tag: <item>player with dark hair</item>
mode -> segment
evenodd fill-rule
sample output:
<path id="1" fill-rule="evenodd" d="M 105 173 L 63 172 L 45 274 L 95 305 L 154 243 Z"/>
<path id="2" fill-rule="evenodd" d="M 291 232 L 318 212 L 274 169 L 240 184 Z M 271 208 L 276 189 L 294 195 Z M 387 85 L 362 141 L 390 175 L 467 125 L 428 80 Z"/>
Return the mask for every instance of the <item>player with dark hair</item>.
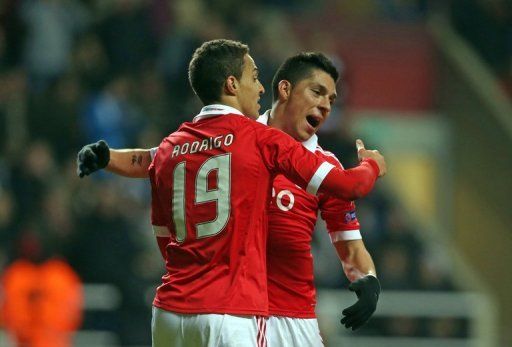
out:
<path id="1" fill-rule="evenodd" d="M 316 293 L 313 281 L 313 262 L 311 254 L 312 234 L 319 211 L 326 224 L 331 238 L 342 264 L 347 278 L 352 282 L 349 289 L 355 291 L 359 299 L 357 303 L 343 311 L 342 324 L 354 330 L 362 326 L 375 311 L 380 289 L 373 260 L 363 244 L 355 209 L 355 204 L 351 201 L 334 198 L 326 194 L 312 195 L 302 190 L 283 176 L 278 174 L 273 183 L 273 196 L 269 209 L 269 240 L 267 250 L 267 262 L 270 318 L 268 324 L 268 339 L 278 345 L 287 346 L 292 339 L 292 346 L 316 346 L 322 344 L 315 317 Z M 320 53 L 301 53 L 287 59 L 278 69 L 272 81 L 273 107 L 258 120 L 286 132 L 318 156 L 341 168 L 341 164 L 335 156 L 318 146 L 316 132 L 327 118 L 336 97 L 336 83 L 340 75 L 329 59 Z"/>
<path id="2" fill-rule="evenodd" d="M 258 316 L 266 316 L 268 312 L 266 268 L 265 263 L 266 233 L 266 206 L 271 196 L 271 180 L 276 175 L 282 173 L 309 193 L 331 193 L 348 202 L 369 192 L 377 175 L 385 174 L 385 162 L 378 152 L 365 150 L 361 142 L 358 146 L 361 163 L 354 169 L 342 170 L 307 149 L 280 131 L 240 116 L 257 117 L 259 94 L 264 91 L 257 78 L 257 68 L 247 52 L 243 57 L 242 72 L 237 79 L 235 69 L 226 68 L 219 98 L 214 101 L 204 94 L 200 97 L 211 101 L 191 123 L 185 123 L 161 143 L 149 171 L 153 187 L 152 220 L 162 253 L 166 259 L 167 271 L 154 302 L 153 336 L 155 345 L 175 344 L 186 340 L 188 344 L 206 345 L 213 340 L 226 345 L 254 345 L 263 343 L 265 337 L 257 334 L 264 323 Z M 219 65 L 218 71 L 222 70 L 224 56 L 233 59 L 230 49 L 219 55 L 220 47 L 233 41 L 218 40 L 205 43 L 195 54 L 191 62 L 190 81 L 197 94 L 201 88 L 201 68 L 194 70 L 192 66 L 203 66 L 200 61 L 207 62 L 209 54 L 216 55 L 212 63 Z M 103 142 L 86 146 L 79 154 L 79 172 L 82 176 L 116 161 L 109 161 L 109 149 Z M 310 91 L 312 100 L 316 97 L 316 104 L 304 117 L 314 118 L 320 125 L 329 113 L 335 87 L 335 81 L 329 76 L 332 82 L 326 86 L 321 83 L 316 83 L 320 88 Z M 284 94 L 283 98 L 291 101 L 292 87 L 285 83 L 281 89 Z M 298 125 L 297 129 L 314 134 L 316 127 L 310 124 L 308 129 Z M 119 173 L 121 165 L 113 170 Z M 316 69 L 311 76 L 316 76 Z"/>
<path id="3" fill-rule="evenodd" d="M 225 82 L 225 76 L 233 75 L 237 80 L 241 80 L 244 64 L 244 57 L 249 51 L 249 47 L 239 42 L 231 41 L 221 42 L 214 44 L 200 46 L 194 53 L 192 59 L 189 65 L 189 81 L 195 93 L 204 105 L 210 105 L 219 102 Z"/>

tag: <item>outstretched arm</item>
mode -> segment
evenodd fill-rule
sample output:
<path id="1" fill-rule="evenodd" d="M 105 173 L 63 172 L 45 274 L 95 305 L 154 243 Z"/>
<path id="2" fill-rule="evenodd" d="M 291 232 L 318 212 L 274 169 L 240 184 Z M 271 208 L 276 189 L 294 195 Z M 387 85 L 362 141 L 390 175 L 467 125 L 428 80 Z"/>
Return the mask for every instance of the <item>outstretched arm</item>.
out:
<path id="1" fill-rule="evenodd" d="M 106 170 L 122 176 L 136 178 L 148 178 L 148 168 L 152 161 L 151 154 L 149 149 L 110 149 L 110 160 L 106 168 Z"/>
<path id="2" fill-rule="evenodd" d="M 122 176 L 136 178 L 148 178 L 148 168 L 152 160 L 151 154 L 151 150 L 147 149 L 111 149 L 103 139 L 98 142 L 86 145 L 80 150 L 77 156 L 77 173 L 80 178 L 89 175 L 98 170 L 105 169 L 111 172 Z"/>

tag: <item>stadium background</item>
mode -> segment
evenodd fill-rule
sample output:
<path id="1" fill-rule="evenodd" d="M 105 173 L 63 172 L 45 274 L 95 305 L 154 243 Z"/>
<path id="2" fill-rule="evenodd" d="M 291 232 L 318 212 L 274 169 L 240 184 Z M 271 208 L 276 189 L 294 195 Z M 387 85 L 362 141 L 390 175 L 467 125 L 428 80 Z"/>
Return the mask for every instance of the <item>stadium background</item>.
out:
<path id="1" fill-rule="evenodd" d="M 512 346 L 511 258 L 512 240 L 509 196 L 512 192 L 512 108 L 510 100 L 512 81 L 512 6 L 509 0 L 454 0 L 448 1 L 404 0 L 314 1 L 262 0 L 256 1 L 156 0 L 5 0 L 0 3 L 0 266 L 3 280 L 0 346 L 12 346 L 8 332 L 15 315 L 5 307 L 14 307 L 27 334 L 32 334 L 54 317 L 62 317 L 61 331 L 79 329 L 73 338 L 76 346 L 146 346 L 150 344 L 150 303 L 163 269 L 149 226 L 148 182 L 122 179 L 103 173 L 80 181 L 75 174 L 75 154 L 82 145 L 104 137 L 112 147 L 151 147 L 201 108 L 186 82 L 187 63 L 194 49 L 203 41 L 220 37 L 240 40 L 249 44 L 267 91 L 261 102 L 264 108 L 271 105 L 270 80 L 275 69 L 288 56 L 303 50 L 322 51 L 335 61 L 343 75 L 337 89 L 341 97 L 320 134 L 320 144 L 336 153 L 346 167 L 355 164 L 354 138 L 362 137 L 370 148 L 379 147 L 388 160 L 389 174 L 369 197 L 358 203 L 358 214 L 366 244 L 375 260 L 383 290 L 377 313 L 367 326 L 355 333 L 344 331 L 338 322 L 341 310 L 354 300 L 321 222 L 314 240 L 316 279 L 319 291 L 318 316 L 327 346 Z M 57 295 L 49 299 L 39 285 L 47 280 L 40 264 L 57 257 L 70 265 L 85 285 L 56 289 Z M 31 271 L 21 275 L 32 287 L 30 294 L 18 291 L 21 302 L 29 302 L 29 310 L 6 294 L 5 275 L 19 259 L 28 259 Z"/>

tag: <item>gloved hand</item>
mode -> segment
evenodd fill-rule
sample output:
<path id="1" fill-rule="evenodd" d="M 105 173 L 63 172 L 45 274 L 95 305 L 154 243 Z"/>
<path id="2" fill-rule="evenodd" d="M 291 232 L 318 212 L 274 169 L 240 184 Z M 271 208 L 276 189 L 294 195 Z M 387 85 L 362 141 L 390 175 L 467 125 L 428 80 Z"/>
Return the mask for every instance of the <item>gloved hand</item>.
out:
<path id="1" fill-rule="evenodd" d="M 341 320 L 341 324 L 348 328 L 355 330 L 364 325 L 375 311 L 380 292 L 380 281 L 374 276 L 368 275 L 353 282 L 349 286 L 349 290 L 354 292 L 357 294 L 358 300 L 355 304 L 342 311 L 343 317 Z"/>
<path id="2" fill-rule="evenodd" d="M 96 171 L 104 168 L 108 165 L 110 158 L 110 152 L 108 144 L 103 140 L 98 141 L 98 142 L 86 145 L 78 152 L 77 159 L 77 175 L 81 178 L 92 173 Z"/>

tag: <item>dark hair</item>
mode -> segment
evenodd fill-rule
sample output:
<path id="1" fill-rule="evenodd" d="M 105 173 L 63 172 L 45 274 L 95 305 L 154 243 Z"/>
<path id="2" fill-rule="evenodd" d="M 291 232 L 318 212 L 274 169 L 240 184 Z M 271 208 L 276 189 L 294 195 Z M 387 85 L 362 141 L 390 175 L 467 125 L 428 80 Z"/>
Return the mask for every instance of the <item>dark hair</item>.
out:
<path id="1" fill-rule="evenodd" d="M 273 100 L 277 100 L 278 96 L 278 85 L 281 80 L 287 80 L 293 85 L 294 85 L 311 76 L 314 69 L 319 69 L 325 72 L 331 76 L 336 83 L 340 75 L 339 74 L 336 68 L 333 64 L 324 54 L 316 52 L 303 52 L 286 59 L 285 61 L 278 69 L 275 74 L 272 82 Z"/>
<path id="2" fill-rule="evenodd" d="M 231 75 L 240 80 L 243 70 L 244 56 L 249 53 L 249 47 L 241 42 L 223 39 L 219 39 L 205 42 L 195 51 L 189 65 L 189 81 L 194 91 L 205 106 L 219 101 L 226 79 Z"/>

